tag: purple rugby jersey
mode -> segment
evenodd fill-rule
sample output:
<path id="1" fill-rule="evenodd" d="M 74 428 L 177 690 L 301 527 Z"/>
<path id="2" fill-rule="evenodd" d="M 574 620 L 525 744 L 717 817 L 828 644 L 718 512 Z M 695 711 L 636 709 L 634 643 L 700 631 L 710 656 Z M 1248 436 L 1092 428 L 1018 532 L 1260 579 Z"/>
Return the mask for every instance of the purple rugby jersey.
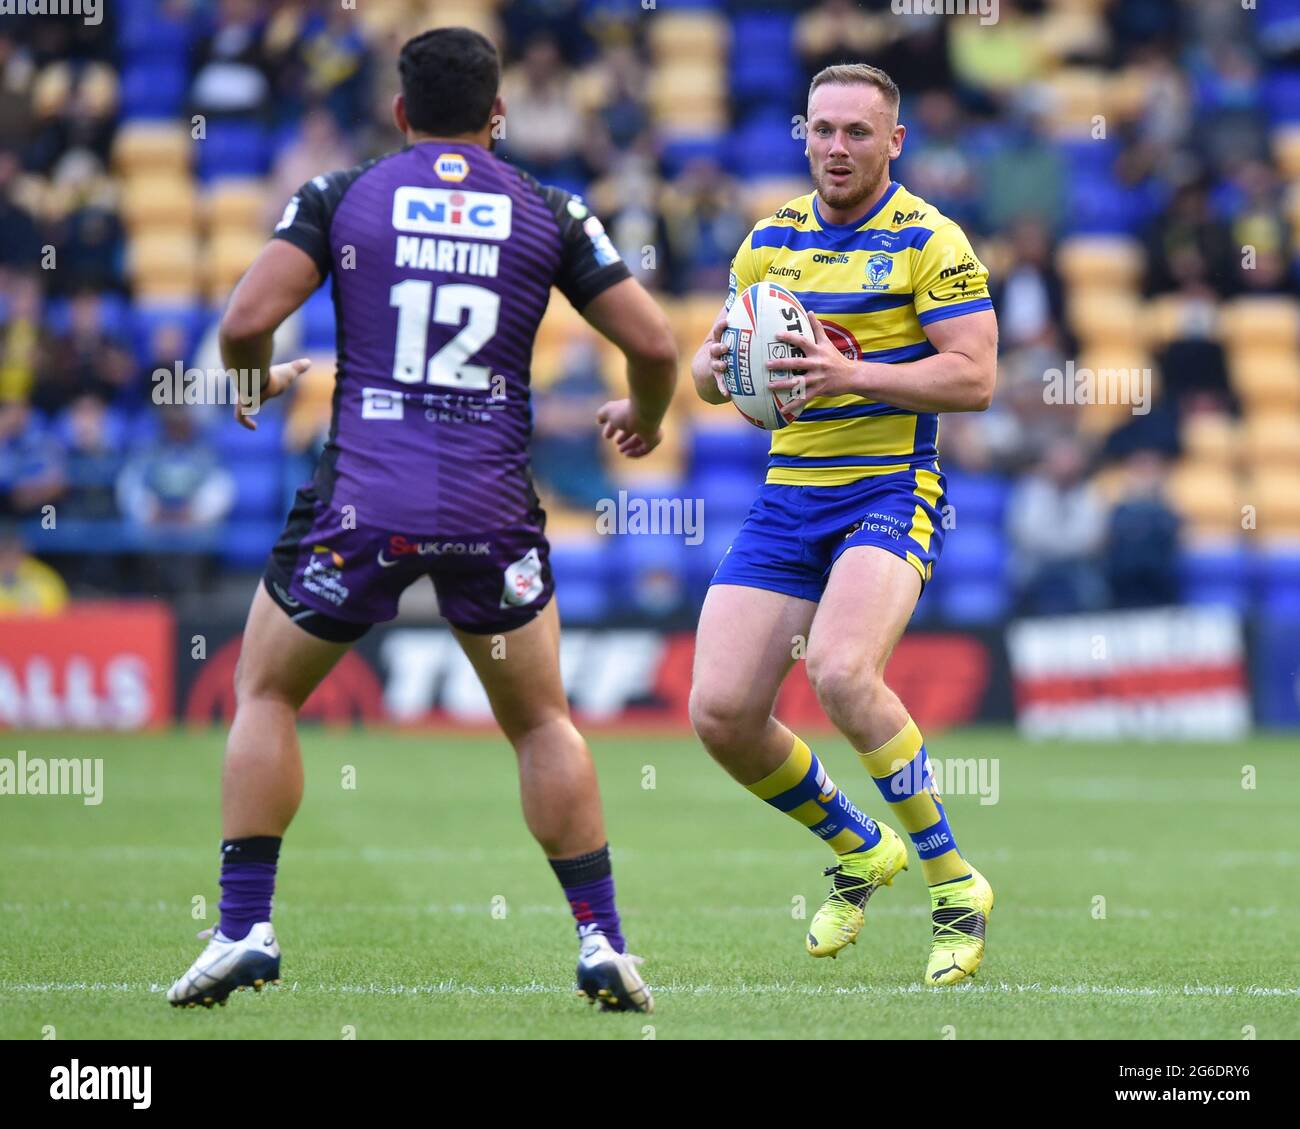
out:
<path id="1" fill-rule="evenodd" d="M 630 276 L 599 222 L 579 197 L 544 185 L 479 146 L 428 141 L 352 168 L 315 177 L 291 199 L 274 234 L 305 251 L 331 280 L 337 327 L 337 372 L 331 432 L 315 476 L 316 495 L 335 512 L 350 504 L 360 525 L 417 534 L 456 536 L 501 528 L 527 515 L 535 505 L 526 455 L 531 433 L 530 364 L 535 335 L 554 284 L 579 311 L 603 290 Z"/>

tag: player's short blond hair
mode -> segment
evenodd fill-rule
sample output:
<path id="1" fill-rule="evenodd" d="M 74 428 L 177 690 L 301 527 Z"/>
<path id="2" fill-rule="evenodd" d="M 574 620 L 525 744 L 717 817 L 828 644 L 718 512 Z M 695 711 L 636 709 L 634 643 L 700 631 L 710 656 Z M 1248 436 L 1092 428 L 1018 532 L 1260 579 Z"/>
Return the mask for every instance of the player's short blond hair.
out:
<path id="1" fill-rule="evenodd" d="M 808 92 L 809 103 L 814 92 L 819 86 L 828 84 L 843 85 L 852 85 L 861 84 L 874 86 L 882 91 L 896 118 L 901 99 L 901 93 L 896 83 L 884 70 L 864 63 L 831 65 L 821 70 L 813 78 Z"/>

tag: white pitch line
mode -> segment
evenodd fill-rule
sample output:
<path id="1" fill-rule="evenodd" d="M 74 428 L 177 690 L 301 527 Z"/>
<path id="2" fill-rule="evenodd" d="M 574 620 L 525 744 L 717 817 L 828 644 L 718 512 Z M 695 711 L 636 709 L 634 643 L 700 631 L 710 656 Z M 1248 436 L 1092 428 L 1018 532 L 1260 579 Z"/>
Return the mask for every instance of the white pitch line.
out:
<path id="1" fill-rule="evenodd" d="M 1126 998 L 1300 998 L 1300 987 L 1208 985 L 1150 986 L 1008 984 L 1004 983 L 968 983 L 950 990 L 961 994 L 990 995 L 1095 996 Z M 272 990 L 276 992 L 334 995 L 415 996 L 426 995 L 515 996 L 573 992 L 570 984 L 549 984 L 538 981 L 509 985 L 482 985 L 447 979 L 423 985 L 345 984 L 306 984 L 296 981 Z M 685 996 L 747 996 L 780 995 L 819 997 L 853 996 L 901 997 L 914 995 L 940 999 L 945 995 L 921 984 L 901 986 L 854 985 L 843 987 L 789 984 L 686 984 L 673 982 L 651 985 L 655 993 Z M 0 993 L 108 992 L 153 994 L 165 991 L 164 985 L 154 983 L 58 982 L 38 983 L 0 982 Z"/>

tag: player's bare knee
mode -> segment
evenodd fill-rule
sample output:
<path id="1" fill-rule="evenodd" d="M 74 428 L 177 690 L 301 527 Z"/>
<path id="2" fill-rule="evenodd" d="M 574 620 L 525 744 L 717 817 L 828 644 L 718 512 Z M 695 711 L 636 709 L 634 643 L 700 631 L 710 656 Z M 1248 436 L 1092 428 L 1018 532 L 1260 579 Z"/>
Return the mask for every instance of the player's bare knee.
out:
<path id="1" fill-rule="evenodd" d="M 807 673 L 819 703 L 832 721 L 842 728 L 856 717 L 870 715 L 874 702 L 884 688 L 883 678 L 874 665 L 852 656 L 832 654 L 809 654 Z"/>
<path id="2" fill-rule="evenodd" d="M 692 725 L 699 739 L 712 751 L 724 750 L 736 746 L 753 747 L 767 719 L 768 713 L 753 710 L 741 699 L 727 695 L 703 691 L 693 688 L 689 701 L 689 714 Z"/>
<path id="3" fill-rule="evenodd" d="M 234 688 L 237 707 L 243 707 L 256 702 L 265 702 L 288 706 L 296 711 L 301 707 L 303 698 L 296 688 L 284 685 L 284 674 L 257 661 L 250 661 L 242 653 L 237 662 L 234 674 Z"/>

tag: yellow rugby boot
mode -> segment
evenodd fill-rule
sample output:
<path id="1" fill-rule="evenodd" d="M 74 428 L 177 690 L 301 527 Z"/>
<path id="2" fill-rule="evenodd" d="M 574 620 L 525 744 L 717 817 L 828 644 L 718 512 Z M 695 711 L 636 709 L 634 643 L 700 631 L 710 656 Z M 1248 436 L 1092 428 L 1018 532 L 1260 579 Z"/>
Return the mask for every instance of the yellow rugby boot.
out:
<path id="1" fill-rule="evenodd" d="M 994 893 L 988 881 L 972 866 L 970 879 L 960 882 L 947 883 L 931 888 L 932 910 L 932 932 L 931 951 L 926 973 L 926 982 L 934 987 L 954 984 L 976 973 L 984 956 L 986 924 L 994 902 Z"/>
<path id="2" fill-rule="evenodd" d="M 864 924 L 864 907 L 871 896 L 882 885 L 889 886 L 899 872 L 908 868 L 907 848 L 901 837 L 888 826 L 877 821 L 882 840 L 869 850 L 838 856 L 840 863 L 825 870 L 825 876 L 833 876 L 833 888 L 811 922 L 806 940 L 807 951 L 814 957 L 835 956 L 845 946 L 855 942 Z"/>

